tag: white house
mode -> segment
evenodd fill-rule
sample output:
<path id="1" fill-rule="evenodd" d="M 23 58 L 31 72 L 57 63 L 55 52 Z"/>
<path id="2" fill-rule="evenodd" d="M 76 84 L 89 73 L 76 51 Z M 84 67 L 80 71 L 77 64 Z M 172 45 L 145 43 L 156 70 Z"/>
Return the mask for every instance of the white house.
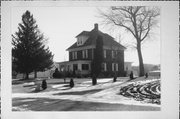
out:
<path id="1" fill-rule="evenodd" d="M 124 71 L 126 71 L 126 76 L 128 76 L 132 70 L 132 62 L 125 62 L 124 65 Z"/>

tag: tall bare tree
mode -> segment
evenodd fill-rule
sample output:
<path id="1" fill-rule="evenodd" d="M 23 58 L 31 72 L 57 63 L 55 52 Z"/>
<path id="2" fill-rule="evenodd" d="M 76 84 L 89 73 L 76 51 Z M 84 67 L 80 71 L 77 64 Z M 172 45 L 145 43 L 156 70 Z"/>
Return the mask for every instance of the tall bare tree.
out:
<path id="1" fill-rule="evenodd" d="M 153 27 L 157 25 L 158 21 L 156 17 L 160 15 L 160 11 L 158 7 L 154 7 L 138 6 L 124 6 L 122 7 L 112 7 L 106 11 L 100 11 L 99 13 L 100 17 L 104 20 L 102 22 L 106 24 L 106 25 L 119 26 L 119 28 L 123 28 L 132 34 L 133 36 L 136 40 L 136 47 L 138 55 L 139 61 L 139 76 L 144 76 L 144 70 L 143 59 L 141 49 L 142 42 L 149 37 L 150 33 L 151 30 L 152 32 Z"/>

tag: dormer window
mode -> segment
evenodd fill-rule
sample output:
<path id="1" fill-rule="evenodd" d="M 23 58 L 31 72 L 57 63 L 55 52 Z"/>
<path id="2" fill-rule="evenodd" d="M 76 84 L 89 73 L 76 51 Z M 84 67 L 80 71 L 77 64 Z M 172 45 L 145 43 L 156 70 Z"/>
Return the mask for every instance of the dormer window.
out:
<path id="1" fill-rule="evenodd" d="M 79 46 L 83 45 L 88 38 L 88 36 L 78 36 L 77 39 L 77 46 Z"/>

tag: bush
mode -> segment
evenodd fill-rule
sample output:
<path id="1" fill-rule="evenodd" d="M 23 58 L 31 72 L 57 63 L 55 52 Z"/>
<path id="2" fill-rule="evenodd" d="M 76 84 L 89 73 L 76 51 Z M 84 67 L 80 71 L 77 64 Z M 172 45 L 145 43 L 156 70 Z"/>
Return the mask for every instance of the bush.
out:
<path id="1" fill-rule="evenodd" d="M 130 80 L 134 79 L 133 72 L 131 70 L 130 76 Z"/>
<path id="2" fill-rule="evenodd" d="M 66 73 L 66 77 L 73 77 L 73 72 L 71 71 L 67 71 Z"/>
<path id="3" fill-rule="evenodd" d="M 54 73 L 53 74 L 53 78 L 61 78 L 61 74 L 58 70 L 58 68 L 56 68 Z"/>
<path id="4" fill-rule="evenodd" d="M 117 80 L 117 76 L 118 75 L 114 74 L 113 82 L 116 82 Z"/>
<path id="5" fill-rule="evenodd" d="M 148 73 L 146 73 L 145 76 L 145 78 L 148 78 Z"/>
<path id="6" fill-rule="evenodd" d="M 101 78 L 105 78 L 104 72 L 101 72 L 98 77 Z"/>
<path id="7" fill-rule="evenodd" d="M 42 81 L 42 85 L 41 85 L 43 90 L 45 90 L 47 88 L 47 84 L 46 80 L 44 80 Z"/>
<path id="8" fill-rule="evenodd" d="M 97 83 L 97 79 L 95 75 L 93 75 L 92 80 L 92 85 L 96 85 Z"/>
<path id="9" fill-rule="evenodd" d="M 70 86 L 71 88 L 74 87 L 74 82 L 72 78 L 70 81 Z"/>
<path id="10" fill-rule="evenodd" d="M 82 78 L 81 71 L 82 70 L 77 70 L 76 78 L 77 77 L 78 78 Z"/>

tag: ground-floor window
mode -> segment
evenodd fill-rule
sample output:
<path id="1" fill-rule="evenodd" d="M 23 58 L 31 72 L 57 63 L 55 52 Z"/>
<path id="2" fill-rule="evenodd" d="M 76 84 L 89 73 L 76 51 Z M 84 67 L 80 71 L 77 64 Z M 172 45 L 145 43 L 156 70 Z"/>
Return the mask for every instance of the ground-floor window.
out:
<path id="1" fill-rule="evenodd" d="M 112 63 L 112 71 L 118 71 L 118 63 Z"/>
<path id="2" fill-rule="evenodd" d="M 102 63 L 102 71 L 107 71 L 107 67 L 106 63 Z"/>
<path id="3" fill-rule="evenodd" d="M 82 70 L 89 70 L 89 64 L 82 64 Z"/>

